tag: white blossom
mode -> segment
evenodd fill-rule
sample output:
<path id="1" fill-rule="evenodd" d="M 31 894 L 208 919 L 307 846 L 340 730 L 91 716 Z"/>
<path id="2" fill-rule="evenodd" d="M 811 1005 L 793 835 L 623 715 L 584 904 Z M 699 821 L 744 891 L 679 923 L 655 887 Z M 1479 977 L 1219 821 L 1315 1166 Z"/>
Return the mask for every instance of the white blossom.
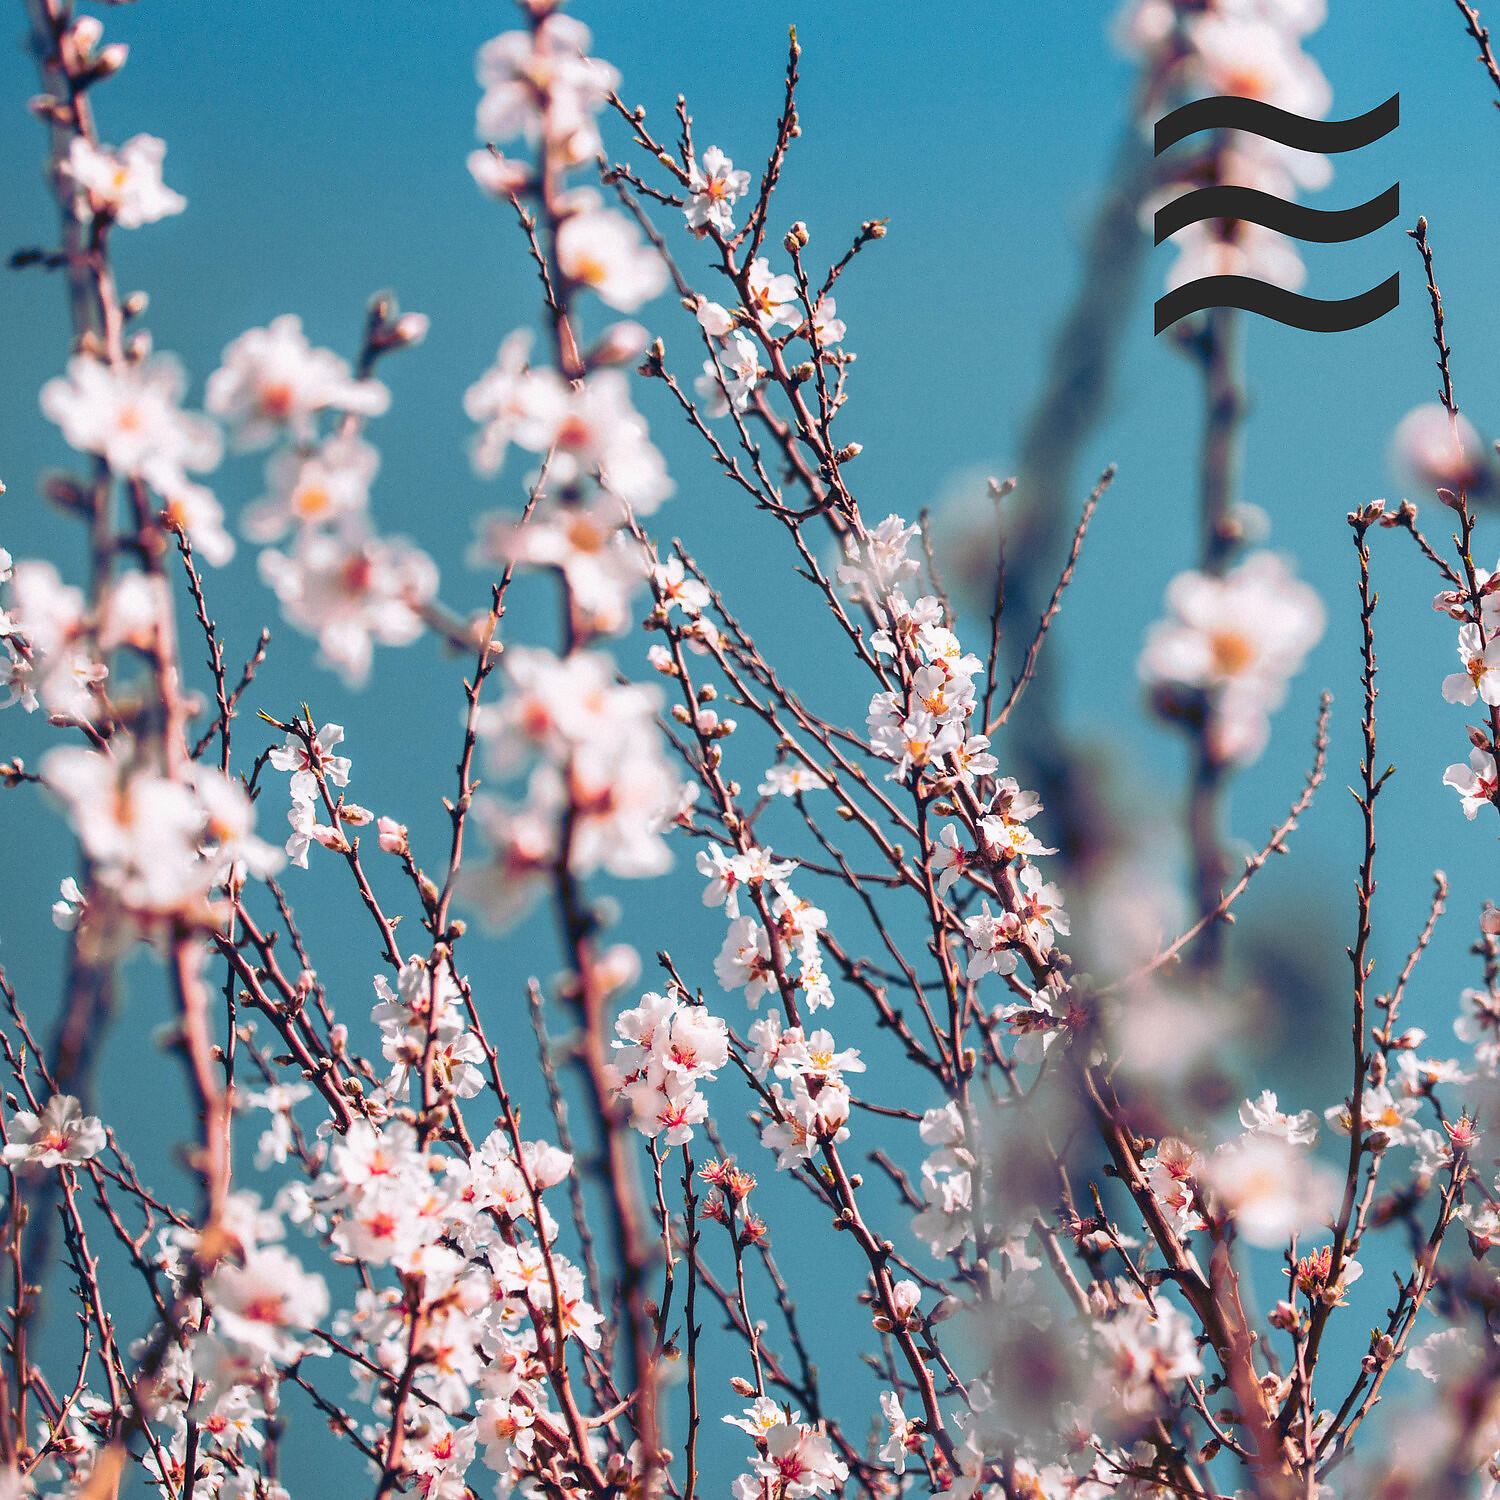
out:
<path id="1" fill-rule="evenodd" d="M 50 1098 L 40 1114 L 18 1109 L 6 1122 L 3 1157 L 7 1165 L 52 1168 L 62 1165 L 77 1165 L 96 1156 L 105 1145 L 106 1134 L 98 1117 L 84 1115 L 76 1097 L 58 1094 Z"/>

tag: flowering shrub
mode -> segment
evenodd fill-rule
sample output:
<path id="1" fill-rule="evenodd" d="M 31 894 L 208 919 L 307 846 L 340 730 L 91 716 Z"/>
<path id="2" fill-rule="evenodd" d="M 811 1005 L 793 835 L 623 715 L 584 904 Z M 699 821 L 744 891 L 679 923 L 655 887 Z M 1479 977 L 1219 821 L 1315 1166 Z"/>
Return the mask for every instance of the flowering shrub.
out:
<path id="1" fill-rule="evenodd" d="M 1443 877 L 1406 965 L 1380 994 L 1370 986 L 1378 769 L 1372 532 L 1399 530 L 1441 578 L 1436 607 L 1457 622 L 1460 668 L 1430 695 L 1474 710 L 1470 756 L 1446 774 L 1470 820 L 1500 804 L 1500 576 L 1474 567 L 1475 504 L 1490 467 L 1455 400 L 1425 220 L 1413 231 L 1430 283 L 1443 396 L 1396 431 L 1399 458 L 1456 518 L 1455 550 L 1427 540 L 1410 501 L 1354 507 L 1363 698 L 1350 1049 L 1312 1108 L 1222 1088 L 1238 982 L 1224 952 L 1232 906 L 1293 832 L 1327 773 L 1327 699 L 1305 787 L 1264 845 L 1232 870 L 1220 815 L 1228 781 L 1263 753 L 1288 687 L 1325 628 L 1325 606 L 1231 493 L 1242 398 L 1232 315 L 1219 308 L 1180 334 L 1209 398 L 1199 564 L 1176 577 L 1138 659 L 1150 706 L 1190 742 L 1187 824 L 1196 911 L 1177 921 L 1157 870 L 1100 936 L 1074 917 L 1104 900 L 1099 872 L 1052 830 L 1062 814 L 1007 771 L 1005 726 L 1018 727 L 1110 470 L 1089 497 L 1046 613 L 1011 632 L 1000 559 L 990 617 L 960 633 L 925 518 L 860 510 L 858 444 L 840 426 L 856 356 L 834 292 L 887 230 L 871 218 L 824 270 L 806 223 L 772 231 L 776 186 L 799 131 L 795 32 L 772 151 L 754 173 L 696 137 L 686 100 L 660 134 L 576 18 L 541 0 L 481 50 L 474 180 L 525 243 L 542 287 L 539 326 L 507 331 L 465 394 L 474 466 L 509 503 L 477 518 L 471 560 L 490 584 L 456 604 L 420 545 L 380 530 L 372 510 L 384 362 L 423 341 L 428 320 L 377 295 L 353 358 L 311 344 L 294 312 L 236 336 L 192 411 L 180 363 L 158 351 L 111 269 L 115 236 L 185 211 L 156 137 L 101 144 L 92 107 L 126 54 L 66 0 L 30 3 L 61 245 L 15 258 L 63 273 L 74 325 L 39 404 L 78 458 L 46 493 L 86 534 L 83 574 L 0 551 L 0 670 L 12 718 L 43 723 L 50 748 L 0 765 L 8 797 L 44 797 L 76 841 L 77 871 L 45 898 L 69 943 L 60 1032 L 101 1023 L 97 999 L 143 950 L 183 1075 L 190 1195 L 151 1185 L 133 1163 L 131 1121 L 98 1119 L 77 1050 L 37 1035 L 43 1004 L 4 978 L 6 1245 L 15 1283 L 0 1348 L 0 1496 L 276 1498 L 298 1490 L 281 1438 L 326 1424 L 330 1493 L 690 1496 L 711 1485 L 748 1500 L 843 1494 L 1038 1497 L 1493 1493 L 1500 1482 L 1500 1351 L 1491 1328 L 1500 1209 L 1482 1113 L 1500 1073 L 1500 911 L 1484 908 L 1450 1057 L 1400 1016 L 1407 986 L 1445 904 Z M 361 733 L 260 692 L 269 631 L 240 668 L 215 623 L 215 574 L 241 538 L 255 547 L 267 605 L 349 686 L 376 678 L 392 649 L 428 640 L 466 659 L 453 785 L 409 787 L 410 805 L 362 805 Z M 1320 0 L 1131 0 L 1116 30 L 1141 67 L 1143 116 L 1196 93 L 1234 93 L 1321 115 L 1332 95 L 1301 43 L 1322 19 Z M 759 647 L 737 604 L 760 580 L 710 574 L 659 527 L 675 487 L 637 402 L 652 384 L 703 444 L 729 503 L 755 510 L 824 621 L 819 674 L 794 684 Z M 1168 162 L 1142 208 L 1190 183 L 1317 188 L 1327 163 L 1231 132 Z M 1231 272 L 1298 285 L 1303 268 L 1289 242 L 1255 225 L 1214 219 L 1183 232 L 1169 283 Z M 365 924 L 320 960 L 294 911 L 351 890 Z M 227 448 L 266 454 L 264 493 L 226 505 L 205 485 Z M 1389 1376 L 1414 1372 L 1401 1441 L 1358 1442 Z M 703 909 L 664 913 L 647 883 L 676 860 L 699 873 Z M 826 1235 L 816 1284 L 794 1285 L 771 1246 Z M 375 974 L 369 1014 L 319 973 L 354 953 Z M 528 943 L 523 964 L 496 971 L 466 925 L 473 919 Z M 694 349 L 679 359 L 650 328 L 672 290 Z M 513 583 L 534 574 L 552 628 L 511 621 Z M 1398 1266 L 1388 1308 L 1364 1297 L 1362 1258 Z M 449 825 L 439 845 L 401 821 L 439 798 Z M 616 880 L 658 968 L 620 938 Z M 718 948 L 709 973 L 681 956 L 692 923 Z M 563 971 L 544 978 L 534 951 L 551 922 Z M 43 1336 L 42 1292 L 78 1316 Z M 846 724 L 839 694 L 854 682 L 866 717 Z"/>

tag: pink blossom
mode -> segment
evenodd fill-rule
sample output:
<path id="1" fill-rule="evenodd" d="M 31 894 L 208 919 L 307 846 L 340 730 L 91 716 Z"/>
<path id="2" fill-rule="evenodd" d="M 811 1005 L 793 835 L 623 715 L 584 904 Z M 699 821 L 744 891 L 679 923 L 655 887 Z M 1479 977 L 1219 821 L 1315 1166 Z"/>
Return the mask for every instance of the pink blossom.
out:
<path id="1" fill-rule="evenodd" d="M 268 327 L 248 330 L 225 348 L 220 368 L 210 376 L 207 387 L 207 409 L 230 422 L 238 448 L 263 447 L 285 430 L 303 442 L 313 437 L 315 415 L 329 409 L 365 416 L 380 416 L 389 406 L 389 391 L 376 380 L 352 378 L 347 362 L 330 351 L 309 345 L 298 316 L 287 314 L 274 319 Z"/>
<path id="2" fill-rule="evenodd" d="M 95 1157 L 105 1145 L 106 1135 L 99 1118 L 84 1115 L 76 1097 L 58 1094 L 50 1098 L 40 1114 L 18 1109 L 5 1124 L 4 1162 L 11 1166 L 36 1166 L 47 1169 L 63 1165 L 76 1165 Z"/>

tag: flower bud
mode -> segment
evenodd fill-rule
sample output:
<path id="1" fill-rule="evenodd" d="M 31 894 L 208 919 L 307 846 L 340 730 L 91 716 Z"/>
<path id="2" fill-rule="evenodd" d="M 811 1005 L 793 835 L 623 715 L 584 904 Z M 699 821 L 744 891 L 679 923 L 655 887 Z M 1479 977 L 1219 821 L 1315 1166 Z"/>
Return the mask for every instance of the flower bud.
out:
<path id="1" fill-rule="evenodd" d="M 915 1282 L 908 1280 L 896 1282 L 892 1289 L 890 1310 L 897 1326 L 904 1328 L 912 1325 L 921 1300 L 921 1289 Z M 877 1318 L 875 1326 L 879 1327 L 881 1320 Z M 890 1323 L 888 1323 L 885 1331 L 889 1331 Z"/>
<path id="2" fill-rule="evenodd" d="M 78 50 L 80 55 L 85 57 L 92 53 L 102 37 L 103 28 L 102 23 L 97 17 L 90 15 L 83 15 L 76 20 L 69 34 L 71 42 Z"/>
<path id="3" fill-rule="evenodd" d="M 338 830 L 320 825 L 314 825 L 309 831 L 311 836 L 323 847 L 337 853 L 350 853 L 349 843 Z"/>
<path id="4" fill-rule="evenodd" d="M 43 483 L 43 492 L 48 500 L 63 510 L 83 512 L 91 510 L 91 501 L 83 484 L 72 476 L 64 474 L 53 474 L 46 477 Z"/>
<path id="5" fill-rule="evenodd" d="M 101 50 L 94 62 L 92 72 L 96 80 L 113 75 L 123 67 L 128 58 L 129 52 L 128 43 L 113 43 Z"/>
<path id="6" fill-rule="evenodd" d="M 412 347 L 424 341 L 430 328 L 430 319 L 426 314 L 413 312 L 404 314 L 397 320 L 392 330 L 392 343 Z"/>
<path id="7" fill-rule="evenodd" d="M 1392 440 L 1393 456 L 1398 466 L 1419 483 L 1437 489 L 1444 504 L 1456 507 L 1454 492 L 1474 487 L 1484 480 L 1484 463 L 1478 434 L 1468 421 L 1437 403 L 1428 403 L 1412 409 L 1399 423 Z"/>
<path id="8" fill-rule="evenodd" d="M 641 971 L 640 957 L 634 948 L 625 943 L 614 944 L 600 956 L 594 967 L 594 977 L 604 990 L 612 994 L 634 983 Z"/>
<path id="9" fill-rule="evenodd" d="M 638 358 L 647 347 L 650 337 L 649 332 L 639 323 L 629 320 L 622 320 L 611 325 L 607 328 L 589 355 L 589 363 L 594 366 L 624 364 Z"/>
<path id="10" fill-rule="evenodd" d="M 1298 1321 L 1298 1314 L 1294 1304 L 1286 1300 L 1279 1300 L 1268 1316 L 1268 1320 L 1273 1327 L 1289 1330 L 1295 1327 Z"/>
<path id="11" fill-rule="evenodd" d="M 663 341 L 658 337 L 651 345 L 637 370 L 640 375 L 649 377 L 662 375 L 665 350 Z"/>
<path id="12" fill-rule="evenodd" d="M 831 1137 L 847 1123 L 851 1108 L 849 1091 L 842 1086 L 826 1082 L 815 1098 L 815 1126 L 820 1136 Z"/>
<path id="13" fill-rule="evenodd" d="M 65 125 L 69 122 L 66 109 L 54 95 L 44 93 L 33 97 L 28 102 L 27 107 L 29 111 L 44 121 Z"/>

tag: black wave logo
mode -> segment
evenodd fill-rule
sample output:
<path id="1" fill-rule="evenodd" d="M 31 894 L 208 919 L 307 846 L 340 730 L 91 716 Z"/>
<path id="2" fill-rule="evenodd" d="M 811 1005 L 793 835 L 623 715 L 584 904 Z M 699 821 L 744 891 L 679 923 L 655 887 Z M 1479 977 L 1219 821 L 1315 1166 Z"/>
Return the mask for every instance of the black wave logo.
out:
<path id="1" fill-rule="evenodd" d="M 1243 186 L 1211 186 L 1187 192 L 1156 212 L 1154 226 L 1157 245 L 1190 224 L 1212 219 L 1246 221 L 1307 242 L 1338 243 L 1365 237 L 1394 220 L 1399 214 L 1399 183 L 1367 202 L 1344 210 L 1318 210 Z M 1399 94 L 1365 114 L 1345 121 L 1313 120 L 1254 99 L 1221 95 L 1191 102 L 1164 116 L 1155 126 L 1156 155 L 1199 131 L 1233 129 L 1308 152 L 1339 153 L 1360 149 L 1394 130 L 1399 123 Z M 1199 278 L 1165 294 L 1155 305 L 1155 331 L 1157 335 L 1187 315 L 1213 307 L 1236 307 L 1306 331 L 1339 332 L 1365 326 L 1399 304 L 1399 272 L 1368 291 L 1346 299 L 1324 300 L 1304 296 L 1252 277 L 1225 275 Z"/>

